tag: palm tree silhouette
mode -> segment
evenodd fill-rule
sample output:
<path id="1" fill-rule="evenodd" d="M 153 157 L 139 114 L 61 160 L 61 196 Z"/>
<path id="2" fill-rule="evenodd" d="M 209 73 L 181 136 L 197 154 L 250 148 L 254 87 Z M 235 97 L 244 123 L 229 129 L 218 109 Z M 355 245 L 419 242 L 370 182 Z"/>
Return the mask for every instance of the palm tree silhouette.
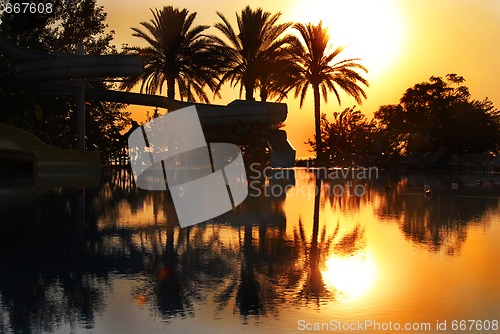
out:
<path id="1" fill-rule="evenodd" d="M 300 96 L 300 107 L 302 107 L 309 86 L 313 87 L 314 101 L 315 127 L 315 146 L 317 159 L 321 160 L 323 153 L 320 124 L 321 119 L 320 104 L 320 95 L 322 94 L 325 102 L 328 102 L 328 91 L 334 93 L 340 106 L 340 102 L 339 88 L 350 96 L 354 97 L 357 103 L 362 104 L 362 98 L 366 98 L 366 94 L 360 84 L 368 86 L 368 81 L 358 73 L 358 69 L 367 73 L 367 68 L 358 63 L 359 58 L 353 58 L 339 61 L 330 65 L 344 49 L 343 47 L 338 47 L 331 53 L 330 49 L 328 29 L 323 27 L 321 20 L 318 25 L 296 23 L 293 27 L 299 32 L 304 44 L 297 39 L 292 41 L 291 51 L 296 63 L 299 68 L 299 72 L 295 80 L 295 97 Z"/>
<path id="2" fill-rule="evenodd" d="M 151 10 L 153 17 L 149 22 L 139 23 L 145 28 L 145 32 L 137 28 L 131 28 L 134 32 L 133 36 L 141 38 L 149 44 L 145 47 L 131 47 L 127 50 L 145 58 L 145 70 L 141 76 L 128 80 L 122 84 L 120 88 L 129 90 L 140 81 L 141 83 L 141 93 L 144 89 L 148 94 L 161 93 L 163 83 L 167 83 L 167 97 L 174 98 L 177 84 L 181 99 L 186 99 L 193 102 L 196 95 L 202 102 L 209 103 L 209 99 L 203 88 L 207 85 L 210 89 L 215 90 L 217 86 L 217 77 L 223 65 L 221 51 L 210 38 L 202 34 L 209 26 L 204 25 L 192 26 L 197 13 L 191 13 L 186 9 L 180 10 L 169 6 L 159 10 Z"/>
<path id="3" fill-rule="evenodd" d="M 267 99 L 274 99 L 278 102 L 287 97 L 288 92 L 296 85 L 296 79 L 300 72 L 300 69 L 290 54 L 289 46 L 281 48 L 261 66 L 257 78 L 257 86 L 260 92 L 261 101 L 267 101 Z"/>
<path id="4" fill-rule="evenodd" d="M 240 96 L 244 88 L 246 100 L 254 100 L 254 89 L 261 88 L 261 98 L 265 101 L 269 95 L 268 90 L 269 82 L 272 78 L 275 82 L 278 77 L 270 75 L 282 70 L 275 65 L 277 61 L 285 61 L 287 54 L 284 47 L 295 38 L 290 35 L 282 36 L 286 29 L 290 27 L 292 23 L 277 23 L 282 13 L 271 14 L 259 8 L 253 10 L 248 6 L 241 11 L 241 15 L 237 14 L 238 34 L 223 14 L 216 12 L 222 21 L 214 25 L 227 38 L 227 42 L 217 36 L 210 36 L 215 43 L 219 46 L 224 53 L 227 64 L 227 68 L 217 87 L 216 92 L 220 90 L 223 83 L 229 81 L 232 86 L 240 82 Z"/>

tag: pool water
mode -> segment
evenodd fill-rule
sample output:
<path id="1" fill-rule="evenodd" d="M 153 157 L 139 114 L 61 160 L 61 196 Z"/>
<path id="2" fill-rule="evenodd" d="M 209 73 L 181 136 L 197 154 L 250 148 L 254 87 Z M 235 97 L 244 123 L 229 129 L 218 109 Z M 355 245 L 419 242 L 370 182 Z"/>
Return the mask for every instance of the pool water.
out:
<path id="1" fill-rule="evenodd" d="M 0 189 L 0 333 L 216 333 L 225 332 L 272 333 L 323 332 L 348 333 L 374 332 L 443 333 L 469 332 L 499 333 L 500 309 L 500 175 L 485 173 L 381 172 L 365 178 L 332 178 L 308 169 L 289 170 L 281 177 L 265 178 L 254 184 L 247 199 L 233 211 L 201 224 L 181 229 L 176 221 L 175 208 L 166 193 L 138 189 L 126 169 L 106 169 L 99 187 L 86 189 L 21 187 Z"/>

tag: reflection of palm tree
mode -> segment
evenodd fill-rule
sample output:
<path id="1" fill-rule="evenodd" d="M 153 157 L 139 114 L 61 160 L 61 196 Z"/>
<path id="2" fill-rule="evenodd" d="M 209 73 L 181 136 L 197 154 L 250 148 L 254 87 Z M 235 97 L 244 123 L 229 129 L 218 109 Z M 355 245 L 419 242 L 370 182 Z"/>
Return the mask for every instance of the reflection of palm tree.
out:
<path id="1" fill-rule="evenodd" d="M 327 103 L 327 90 L 334 93 L 340 105 L 340 97 L 338 88 L 354 98 L 358 103 L 362 103 L 362 97 L 366 98 L 366 95 L 360 84 L 368 86 L 367 80 L 360 75 L 356 70 L 361 70 L 367 72 L 366 68 L 357 62 L 358 58 L 349 59 L 340 61 L 332 65 L 329 64 L 335 60 L 344 49 L 340 46 L 332 52 L 328 52 L 329 42 L 329 37 L 327 29 L 322 27 L 322 21 L 316 26 L 310 23 L 306 25 L 297 23 L 293 26 L 300 34 L 304 42 L 305 46 L 297 40 L 293 40 L 292 54 L 300 70 L 296 79 L 295 97 L 300 96 L 300 106 L 302 106 L 309 86 L 313 87 L 314 101 L 315 127 L 316 153 L 318 158 L 322 155 L 323 145 L 322 146 L 320 123 L 321 119 L 320 104 L 320 94 Z"/>
<path id="2" fill-rule="evenodd" d="M 221 310 L 228 305 L 230 299 L 235 295 L 235 304 L 242 318 L 247 321 L 248 316 L 256 316 L 269 313 L 276 314 L 278 308 L 284 297 L 280 292 L 286 291 L 287 287 L 281 284 L 279 278 L 281 274 L 286 273 L 291 262 L 296 258 L 293 245 L 286 240 L 284 230 L 280 227 L 273 228 L 271 232 L 277 232 L 276 236 L 266 236 L 269 226 L 261 221 L 259 225 L 259 241 L 256 245 L 253 236 L 253 224 L 247 222 L 243 228 L 243 239 L 240 243 L 240 250 L 242 254 L 240 265 L 239 276 L 229 277 L 225 279 L 221 289 L 217 290 L 215 300 Z"/>
<path id="3" fill-rule="evenodd" d="M 169 6 L 159 10 L 152 11 L 153 19 L 149 22 L 140 23 L 147 31 L 143 31 L 137 28 L 131 28 L 135 32 L 133 36 L 141 38 L 150 44 L 146 47 L 131 47 L 130 50 L 144 57 L 146 63 L 143 74 L 122 84 L 121 88 L 130 89 L 138 82 L 142 80 L 141 91 L 145 88 L 146 93 L 153 94 L 161 89 L 165 81 L 167 85 L 167 97 L 174 98 L 176 83 L 178 86 L 181 98 L 185 98 L 189 101 L 193 101 L 196 94 L 204 102 L 209 103 L 209 99 L 203 89 L 205 85 L 214 91 L 218 72 L 222 65 L 220 55 L 212 40 L 202 34 L 209 26 L 192 26 L 197 13 L 189 14 L 187 9 L 179 10 Z"/>
<path id="4" fill-rule="evenodd" d="M 220 310 L 226 307 L 231 299 L 235 297 L 235 304 L 239 313 L 242 317 L 243 321 L 247 321 L 248 316 L 276 313 L 283 295 L 279 293 L 287 288 L 280 285 L 278 277 L 284 272 L 286 273 L 290 264 L 297 257 L 294 246 L 286 237 L 286 218 L 283 211 L 283 205 L 284 197 L 272 198 L 262 195 L 259 197 L 249 196 L 245 202 L 232 213 L 225 216 L 225 220 L 231 222 L 238 226 L 239 234 L 239 275 L 227 276 L 220 288 L 216 292 L 214 300 Z M 258 239 L 253 235 L 258 225 Z"/>
<path id="5" fill-rule="evenodd" d="M 236 303 L 240 309 L 240 313 L 242 316 L 257 315 L 263 311 L 263 305 L 259 291 L 260 283 L 256 276 L 255 271 L 258 258 L 258 254 L 253 245 L 252 228 L 252 224 L 247 224 L 244 229 L 244 236 L 243 253 L 244 259 L 241 264 L 240 279 L 240 285 L 239 283 L 236 299 Z"/>
<path id="6" fill-rule="evenodd" d="M 210 36 L 224 52 L 228 63 L 228 69 L 222 77 L 219 85 L 218 90 L 224 82 L 228 81 L 232 84 L 241 83 L 240 95 L 244 87 L 246 100 L 254 100 L 253 91 L 259 83 L 265 89 L 261 90 L 261 97 L 265 100 L 268 96 L 268 92 L 265 88 L 271 78 L 270 65 L 271 61 L 276 61 L 284 58 L 283 46 L 291 40 L 290 35 L 280 38 L 286 29 L 291 26 L 291 23 L 276 24 L 282 13 L 273 14 L 264 11 L 260 8 L 253 10 L 248 6 L 242 10 L 241 15 L 237 15 L 238 33 L 236 33 L 230 23 L 221 13 L 217 13 L 223 23 L 216 23 L 215 26 L 229 41 L 228 43 L 216 36 Z M 270 75 L 260 75 L 265 72 Z M 275 67 L 273 72 L 277 72 Z"/>
<path id="7" fill-rule="evenodd" d="M 324 225 L 320 237 L 319 232 L 319 218 L 320 200 L 321 194 L 320 190 L 321 186 L 321 180 L 316 178 L 316 189 L 314 205 L 313 226 L 311 241 L 308 245 L 302 223 L 299 219 L 299 231 L 294 232 L 295 243 L 303 249 L 304 257 L 304 264 L 308 265 L 302 270 L 303 274 L 297 281 L 298 291 L 298 296 L 308 302 L 312 296 L 318 304 L 321 298 L 327 297 L 331 296 L 332 292 L 326 289 L 321 272 L 321 268 L 330 252 L 330 249 L 333 245 L 333 251 L 344 256 L 357 253 L 364 244 L 362 240 L 364 237 L 364 230 L 361 230 L 357 225 L 352 232 L 346 234 L 339 240 L 335 242 L 339 232 L 339 227 L 338 223 L 332 234 L 327 237 L 326 225 Z"/>
<path id="8" fill-rule="evenodd" d="M 171 197 L 164 196 L 161 202 L 166 220 L 164 244 L 158 248 L 154 245 L 156 238 L 151 236 L 145 238 L 154 244 L 151 248 L 153 252 L 151 267 L 147 269 L 153 274 L 153 282 L 154 290 L 144 286 L 136 291 L 136 295 L 145 295 L 147 300 L 148 295 L 152 298 L 163 316 L 169 318 L 177 315 L 188 316 L 194 316 L 193 303 L 205 299 L 204 291 L 216 290 L 220 286 L 225 287 L 236 275 L 235 251 L 222 242 L 217 227 L 206 223 L 180 229 Z"/>
<path id="9" fill-rule="evenodd" d="M 313 222 L 313 229 L 309 251 L 309 269 L 307 281 L 305 283 L 303 289 L 300 293 L 305 295 L 306 299 L 311 295 L 314 297 L 321 297 L 325 292 L 325 290 L 319 264 L 321 256 L 328 252 L 333 238 L 331 237 L 326 240 L 326 230 L 324 226 L 320 245 L 318 248 L 319 217 L 320 195 L 321 182 L 318 178 L 316 181 L 316 189 L 314 205 Z M 302 228 L 302 222 L 299 220 L 299 227 Z M 338 231 L 338 226 L 334 233 L 334 237 Z M 300 235 L 304 235 L 303 230 Z"/>

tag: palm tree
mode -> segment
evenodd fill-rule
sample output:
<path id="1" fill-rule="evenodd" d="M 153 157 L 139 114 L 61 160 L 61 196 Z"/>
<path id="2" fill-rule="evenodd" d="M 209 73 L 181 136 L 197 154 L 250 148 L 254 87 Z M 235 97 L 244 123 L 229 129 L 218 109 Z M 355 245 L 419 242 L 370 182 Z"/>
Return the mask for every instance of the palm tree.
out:
<path id="1" fill-rule="evenodd" d="M 137 28 L 131 28 L 134 32 L 133 36 L 141 38 L 149 44 L 145 47 L 132 47 L 127 49 L 145 58 L 145 70 L 141 76 L 127 81 L 122 84 L 121 88 L 129 90 L 141 80 L 141 93 L 144 89 L 148 94 L 161 93 L 163 83 L 167 83 L 167 97 L 174 98 L 177 84 L 179 89 L 180 97 L 193 102 L 195 94 L 201 101 L 209 103 L 207 95 L 203 89 L 206 84 L 213 91 L 217 86 L 217 78 L 222 66 L 220 50 L 211 39 L 202 34 L 210 26 L 192 26 L 197 13 L 189 14 L 187 9 L 180 10 L 169 6 L 159 10 L 151 10 L 154 18 L 148 22 L 139 23 L 145 28 L 145 32 Z"/>
<path id="2" fill-rule="evenodd" d="M 272 59 L 268 59 L 260 69 L 257 78 L 257 86 L 260 92 L 261 101 L 265 101 L 268 99 L 274 99 L 278 102 L 287 97 L 288 92 L 295 86 L 297 76 L 300 71 L 300 69 L 290 55 L 289 47 L 281 48 L 281 49 L 273 55 Z"/>
<path id="3" fill-rule="evenodd" d="M 328 29 L 322 27 L 321 20 L 318 25 L 297 23 L 293 26 L 300 34 L 303 40 L 304 44 L 300 43 L 298 39 L 293 41 L 291 52 L 300 70 L 296 78 L 295 87 L 295 97 L 300 96 L 300 107 L 302 107 L 309 86 L 312 86 L 314 98 L 315 130 L 315 145 L 317 160 L 321 160 L 323 153 L 323 149 L 320 124 L 321 119 L 320 104 L 320 95 L 322 94 L 325 102 L 328 102 L 328 91 L 334 93 L 340 106 L 340 102 L 339 88 L 349 95 L 355 98 L 356 102 L 362 104 L 362 98 L 366 98 L 366 94 L 360 84 L 368 86 L 367 80 L 360 75 L 357 70 L 367 72 L 366 68 L 358 63 L 359 58 L 355 58 L 343 60 L 331 64 L 343 50 L 343 47 L 337 47 L 332 53 L 330 50 Z"/>
<path id="4" fill-rule="evenodd" d="M 277 23 L 282 13 L 271 14 L 259 8 L 253 10 L 248 6 L 241 11 L 241 15 L 237 14 L 238 34 L 222 13 L 216 12 L 222 21 L 214 25 L 227 38 L 227 42 L 217 36 L 210 36 L 224 53 L 228 68 L 223 75 L 216 90 L 218 93 L 223 83 L 230 81 L 232 87 L 240 82 L 240 96 L 244 88 L 246 100 L 254 100 L 254 90 L 258 87 L 265 87 L 271 78 L 270 68 L 276 73 L 277 67 L 270 65 L 272 61 L 276 61 L 285 57 L 284 47 L 294 39 L 291 35 L 282 36 L 286 29 L 290 27 L 292 23 Z M 263 100 L 267 99 L 268 95 L 266 88 L 261 96 Z"/>

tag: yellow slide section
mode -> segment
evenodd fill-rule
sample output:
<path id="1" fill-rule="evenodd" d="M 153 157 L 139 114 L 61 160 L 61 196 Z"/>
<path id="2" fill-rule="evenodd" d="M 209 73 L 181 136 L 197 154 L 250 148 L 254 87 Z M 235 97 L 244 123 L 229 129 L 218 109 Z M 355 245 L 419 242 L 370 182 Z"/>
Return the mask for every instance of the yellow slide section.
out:
<path id="1" fill-rule="evenodd" d="M 70 149 L 62 149 L 50 146 L 28 132 L 18 128 L 13 127 L 0 123 L 0 170 L 4 184 L 10 180 L 17 183 L 19 177 L 32 180 L 33 185 L 43 179 L 42 183 L 51 180 L 54 185 L 61 186 L 87 186 L 98 185 L 101 171 L 99 152 L 68 150 Z"/>

